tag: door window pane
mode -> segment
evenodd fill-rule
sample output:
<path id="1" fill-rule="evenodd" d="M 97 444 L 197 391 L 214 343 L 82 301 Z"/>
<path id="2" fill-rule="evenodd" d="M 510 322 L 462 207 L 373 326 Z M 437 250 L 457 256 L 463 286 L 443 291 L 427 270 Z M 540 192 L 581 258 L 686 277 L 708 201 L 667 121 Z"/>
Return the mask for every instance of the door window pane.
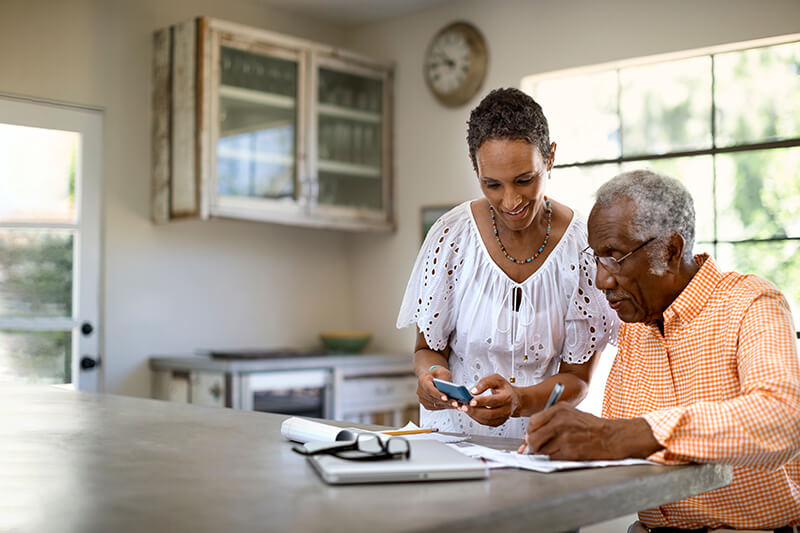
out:
<path id="1" fill-rule="evenodd" d="M 221 47 L 220 121 L 217 148 L 217 187 L 220 195 L 266 198 L 296 198 L 295 166 L 297 111 L 297 62 L 226 47 Z"/>
<path id="2" fill-rule="evenodd" d="M 582 167 L 568 167 L 553 169 L 550 179 L 547 184 L 547 195 L 565 204 L 585 217 L 589 215 L 594 203 L 596 190 L 604 183 L 608 181 L 619 173 L 619 165 L 615 164 L 594 165 Z"/>
<path id="3" fill-rule="evenodd" d="M 773 282 L 789 300 L 796 328 L 800 320 L 800 241 L 788 241 L 752 243 L 718 243 L 718 255 L 717 262 L 722 270 L 735 270 L 739 272 L 756 274 Z"/>
<path id="4" fill-rule="evenodd" d="M 706 56 L 620 70 L 621 89 L 620 102 L 623 134 L 622 139 L 623 155 L 659 154 L 676 151 L 711 148 L 711 56 Z"/>
<path id="5" fill-rule="evenodd" d="M 533 87 L 534 97 L 541 106 L 548 120 L 550 140 L 557 143 L 556 162 L 562 164 L 591 160 L 614 159 L 620 157 L 620 126 L 617 105 L 618 83 L 616 70 L 600 73 L 541 81 Z"/>
<path id="6" fill-rule="evenodd" d="M 716 55 L 714 61 L 717 146 L 723 146 L 796 137 L 800 136 L 800 42 L 759 48 Z"/>
<path id="7" fill-rule="evenodd" d="M 711 155 L 702 156 L 656 159 L 647 161 L 622 163 L 622 172 L 640 169 L 648 169 L 658 173 L 678 179 L 689 191 L 693 198 L 696 218 L 695 231 L 695 241 L 712 241 L 714 237 L 713 183 L 714 177 L 713 160 Z"/>
<path id="8" fill-rule="evenodd" d="M 75 204 L 75 177 L 80 138 L 78 133 L 5 124 L 0 124 L 0 221 L 25 222 L 57 222 L 76 223 Z"/>
<path id="9" fill-rule="evenodd" d="M 54 384 L 71 382 L 72 337 L 71 332 L 57 331 L 38 332 L 6 330 L 0 332 L 0 382 L 16 382 Z"/>
<path id="10" fill-rule="evenodd" d="M 797 173 L 800 168 L 800 147 L 754 151 L 718 155 L 716 159 L 717 179 L 718 240 L 738 240 L 758 238 L 800 237 L 800 180 Z"/>
<path id="11" fill-rule="evenodd" d="M 73 253 L 74 240 L 72 231 L 28 230 L 7 229 L 0 231 L 0 317 L 9 318 L 32 317 L 72 317 Z"/>

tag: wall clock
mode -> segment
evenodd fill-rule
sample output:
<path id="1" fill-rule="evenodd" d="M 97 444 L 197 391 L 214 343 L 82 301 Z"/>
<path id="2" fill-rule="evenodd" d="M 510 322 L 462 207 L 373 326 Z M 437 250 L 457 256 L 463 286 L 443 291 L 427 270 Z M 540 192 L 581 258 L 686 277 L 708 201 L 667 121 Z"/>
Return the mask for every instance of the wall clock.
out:
<path id="1" fill-rule="evenodd" d="M 455 22 L 441 29 L 433 38 L 426 51 L 424 63 L 424 77 L 429 88 L 439 102 L 449 107 L 458 106 L 466 102 L 477 93 L 485 77 L 488 63 L 488 54 L 485 40 L 479 31 L 472 25 L 464 22 Z"/>

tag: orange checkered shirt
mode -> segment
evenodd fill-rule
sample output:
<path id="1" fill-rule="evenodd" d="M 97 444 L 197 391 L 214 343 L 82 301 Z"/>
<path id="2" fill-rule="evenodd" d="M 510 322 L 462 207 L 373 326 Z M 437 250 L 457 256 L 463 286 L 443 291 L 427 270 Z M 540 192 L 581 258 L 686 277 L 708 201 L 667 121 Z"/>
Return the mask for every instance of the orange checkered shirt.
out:
<path id="1" fill-rule="evenodd" d="M 640 323 L 622 324 L 618 336 L 619 350 L 607 380 L 602 414 L 607 418 L 645 418 L 663 449 L 648 459 L 666 464 L 709 463 L 733 465 L 733 480 L 727 487 L 639 513 L 640 520 L 650 527 L 667 526 L 690 529 L 706 526 L 745 529 L 767 529 L 800 524 L 800 368 L 792 316 L 785 298 L 773 284 L 756 276 L 720 272 L 712 259 L 705 255 L 695 257 L 701 269 L 663 314 L 664 334 L 656 327 Z"/>

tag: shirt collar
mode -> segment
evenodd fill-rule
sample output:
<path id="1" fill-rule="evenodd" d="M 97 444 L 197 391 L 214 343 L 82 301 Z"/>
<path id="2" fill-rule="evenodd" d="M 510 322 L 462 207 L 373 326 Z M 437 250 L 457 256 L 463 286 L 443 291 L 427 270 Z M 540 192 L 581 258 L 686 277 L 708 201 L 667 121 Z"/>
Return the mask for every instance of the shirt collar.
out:
<path id="1" fill-rule="evenodd" d="M 688 324 L 693 320 L 705 305 L 722 278 L 722 274 L 711 257 L 707 254 L 698 254 L 693 257 L 700 268 L 690 282 L 664 312 L 663 315 L 665 324 L 678 316 L 682 324 Z"/>

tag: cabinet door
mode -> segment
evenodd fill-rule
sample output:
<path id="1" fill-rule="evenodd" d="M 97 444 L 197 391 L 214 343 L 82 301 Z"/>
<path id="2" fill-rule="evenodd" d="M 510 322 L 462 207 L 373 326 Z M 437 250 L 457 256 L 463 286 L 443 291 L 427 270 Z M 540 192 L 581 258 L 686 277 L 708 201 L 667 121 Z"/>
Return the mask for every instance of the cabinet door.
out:
<path id="1" fill-rule="evenodd" d="M 226 407 L 226 401 L 225 374 L 220 373 L 200 372 L 191 372 L 190 395 L 190 400 L 192 404 L 205 406 L 218 407 Z"/>
<path id="2" fill-rule="evenodd" d="M 313 54 L 311 63 L 312 111 L 310 143 L 310 177 L 312 185 L 312 215 L 341 221 L 348 220 L 365 225 L 373 224 L 375 228 L 391 226 L 390 146 L 390 71 L 320 54 Z"/>
<path id="3" fill-rule="evenodd" d="M 207 184 L 211 215 L 260 220 L 291 222 L 307 215 L 307 204 L 299 179 L 304 173 L 304 159 L 298 140 L 303 138 L 304 107 L 301 103 L 304 89 L 305 56 L 301 50 L 270 43 L 256 37 L 212 28 L 209 33 L 208 74 L 208 122 L 210 139 Z"/>

